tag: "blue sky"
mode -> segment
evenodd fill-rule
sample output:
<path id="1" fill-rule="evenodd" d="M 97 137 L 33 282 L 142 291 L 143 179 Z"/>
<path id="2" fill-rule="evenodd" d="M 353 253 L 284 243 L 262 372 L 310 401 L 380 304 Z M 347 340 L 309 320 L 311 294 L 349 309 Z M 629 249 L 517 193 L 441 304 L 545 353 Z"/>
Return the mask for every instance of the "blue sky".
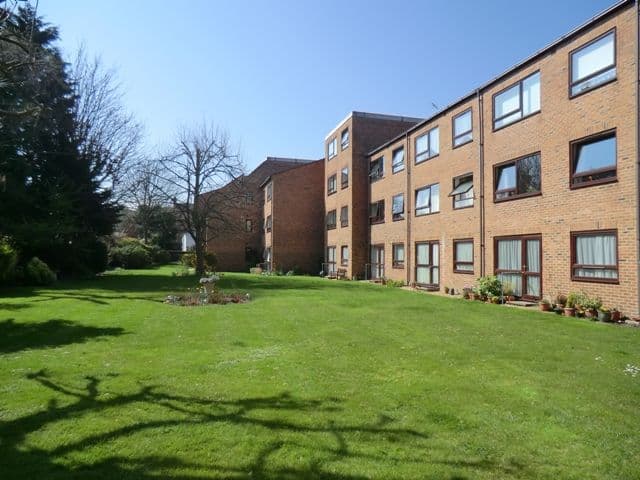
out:
<path id="1" fill-rule="evenodd" d="M 61 30 L 61 50 L 70 56 L 82 42 L 91 54 L 101 55 L 104 63 L 117 69 L 128 107 L 146 127 L 146 147 L 151 154 L 167 147 L 177 128 L 207 119 L 227 129 L 240 148 L 247 166 L 252 168 L 267 156 L 323 157 L 323 138 L 349 111 L 356 110 L 424 117 L 434 113 L 432 105 L 445 106 L 608 7 L 614 0 L 539 0 L 535 2 L 444 0 L 398 2 L 366 1 L 193 1 L 139 0 L 135 1 L 39 0 L 39 13 Z"/>

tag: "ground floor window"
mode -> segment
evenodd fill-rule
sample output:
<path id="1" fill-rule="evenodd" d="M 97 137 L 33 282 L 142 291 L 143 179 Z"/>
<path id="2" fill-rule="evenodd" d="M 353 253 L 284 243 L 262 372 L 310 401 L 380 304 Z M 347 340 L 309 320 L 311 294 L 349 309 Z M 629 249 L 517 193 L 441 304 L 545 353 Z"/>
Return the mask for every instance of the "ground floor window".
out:
<path id="1" fill-rule="evenodd" d="M 392 245 L 393 260 L 392 263 L 393 268 L 404 268 L 405 260 L 405 255 L 404 244 L 400 243 L 397 243 Z"/>
<path id="2" fill-rule="evenodd" d="M 603 231 L 571 232 L 571 246 L 572 280 L 607 283 L 616 283 L 618 278 L 617 230 Z"/>
<path id="3" fill-rule="evenodd" d="M 384 276 L 384 245 L 373 245 L 371 247 L 370 256 L 371 260 L 370 267 L 370 278 L 375 280 L 378 279 L 382 279 Z"/>
<path id="4" fill-rule="evenodd" d="M 495 273 L 501 281 L 506 291 L 511 290 L 515 296 L 531 299 L 538 299 L 541 295 L 541 279 L 542 275 L 541 252 L 541 238 L 538 234 L 529 236 L 505 237 L 495 238 Z"/>
<path id="5" fill-rule="evenodd" d="M 334 274 L 336 271 L 336 247 L 334 246 L 327 247 L 326 262 L 326 269 L 325 274 Z"/>
<path id="6" fill-rule="evenodd" d="M 341 249 L 341 265 L 343 266 L 347 266 L 349 261 L 349 247 L 347 246 L 342 246 Z"/>
<path id="7" fill-rule="evenodd" d="M 461 240 L 454 240 L 453 244 L 454 248 L 454 272 L 457 273 L 473 274 L 474 268 L 473 243 L 473 239 L 465 239 Z"/>
<path id="8" fill-rule="evenodd" d="M 420 242 L 415 244 L 416 256 L 416 264 L 415 281 L 417 285 L 437 288 L 439 285 L 439 243 L 436 241 Z"/>

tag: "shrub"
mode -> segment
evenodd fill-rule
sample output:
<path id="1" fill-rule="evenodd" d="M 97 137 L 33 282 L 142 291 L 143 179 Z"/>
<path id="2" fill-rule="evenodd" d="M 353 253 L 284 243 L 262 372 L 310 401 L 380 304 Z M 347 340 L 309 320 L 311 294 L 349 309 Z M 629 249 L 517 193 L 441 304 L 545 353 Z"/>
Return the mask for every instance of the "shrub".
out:
<path id="1" fill-rule="evenodd" d="M 113 248 L 111 252 L 111 265 L 114 267 L 121 267 L 129 269 L 141 269 L 151 267 L 153 262 L 151 256 L 145 248 L 139 245 L 131 244 Z"/>
<path id="2" fill-rule="evenodd" d="M 497 277 L 493 275 L 488 276 L 480 277 L 477 282 L 477 287 L 476 289 L 477 293 L 484 297 L 500 296 L 503 293 L 502 288 L 502 283 Z"/>
<path id="3" fill-rule="evenodd" d="M 386 286 L 391 288 L 400 287 L 404 286 L 404 282 L 399 280 L 398 281 L 390 279 L 387 279 L 385 283 Z"/>
<path id="4" fill-rule="evenodd" d="M 0 281 L 6 281 L 14 276 L 18 257 L 17 251 L 12 246 L 8 237 L 0 237 Z"/>
<path id="5" fill-rule="evenodd" d="M 205 270 L 211 272 L 216 271 L 217 263 L 217 258 L 215 254 L 210 252 L 206 252 L 204 258 Z M 182 254 L 180 261 L 184 266 L 192 268 L 196 268 L 196 254 L 193 252 L 189 252 Z"/>
<path id="6" fill-rule="evenodd" d="M 169 252 L 163 249 L 157 245 L 150 245 L 147 247 L 152 259 L 153 263 L 157 265 L 164 265 L 170 263 L 171 259 Z"/>
<path id="7" fill-rule="evenodd" d="M 26 284 L 40 286 L 53 284 L 56 280 L 56 274 L 50 269 L 48 265 L 37 257 L 33 257 L 26 265 L 24 269 L 24 280 Z"/>
<path id="8" fill-rule="evenodd" d="M 180 258 L 180 263 L 186 267 L 195 268 L 196 264 L 196 256 L 194 252 L 188 252 L 183 254 L 182 254 Z"/>

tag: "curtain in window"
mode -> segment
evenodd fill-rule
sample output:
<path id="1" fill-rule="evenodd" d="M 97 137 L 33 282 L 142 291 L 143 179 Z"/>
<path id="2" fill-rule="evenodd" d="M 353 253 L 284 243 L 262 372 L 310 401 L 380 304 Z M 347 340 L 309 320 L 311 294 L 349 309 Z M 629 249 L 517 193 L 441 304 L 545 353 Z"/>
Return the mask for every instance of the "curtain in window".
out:
<path id="1" fill-rule="evenodd" d="M 396 167 L 396 169 L 400 167 L 404 164 L 404 149 L 402 148 L 397 150 L 393 153 L 393 155 L 392 164 L 395 169 Z"/>
<path id="2" fill-rule="evenodd" d="M 510 166 L 502 167 L 499 173 L 498 184 L 496 190 L 498 191 L 511 189 L 516 188 L 516 169 L 514 164 Z"/>
<path id="3" fill-rule="evenodd" d="M 473 244 L 470 242 L 461 242 L 456 244 L 456 260 L 464 262 L 473 262 Z"/>
<path id="4" fill-rule="evenodd" d="M 428 135 L 426 134 L 416 138 L 416 151 L 417 153 L 421 153 L 427 151 L 428 147 Z"/>
<path id="5" fill-rule="evenodd" d="M 431 204 L 430 205 L 430 213 L 439 211 L 439 184 L 435 184 L 430 187 Z"/>
<path id="6" fill-rule="evenodd" d="M 502 117 L 507 114 L 519 110 L 520 106 L 519 84 L 516 84 L 511 88 L 500 94 L 495 97 L 495 117 L 498 118 Z"/>
<path id="7" fill-rule="evenodd" d="M 432 244 L 432 263 L 434 266 L 432 269 L 432 284 L 439 284 L 439 244 L 435 243 L 437 244 Z"/>
<path id="8" fill-rule="evenodd" d="M 398 262 L 404 262 L 404 246 L 400 245 L 398 245 L 394 247 L 394 252 L 395 252 L 394 256 L 394 260 Z"/>
<path id="9" fill-rule="evenodd" d="M 404 199 L 403 195 L 397 195 L 399 196 L 394 196 L 392 200 L 392 213 L 395 214 L 400 214 L 404 212 Z"/>
<path id="10" fill-rule="evenodd" d="M 527 240 L 527 270 L 530 272 L 541 273 L 540 256 L 540 240 Z M 536 297 L 540 296 L 540 276 L 527 276 L 527 294 Z"/>
<path id="11" fill-rule="evenodd" d="M 416 247 L 416 263 L 420 265 L 427 265 L 430 263 L 429 258 L 429 244 L 418 244 Z"/>
<path id="12" fill-rule="evenodd" d="M 540 110 L 540 74 L 538 72 L 524 80 L 522 84 L 523 98 L 523 115 L 527 115 L 536 112 Z"/>
<path id="13" fill-rule="evenodd" d="M 510 270 L 516 272 L 521 271 L 522 262 L 521 261 L 521 240 L 498 240 L 498 269 L 503 270 Z M 501 273 L 498 276 L 505 286 L 510 286 L 514 291 L 515 295 L 522 295 L 522 275 L 519 273 Z"/>
<path id="14" fill-rule="evenodd" d="M 431 156 L 439 154 L 439 128 L 435 128 L 429 132 L 429 140 L 430 154 Z"/>
<path id="15" fill-rule="evenodd" d="M 614 34 L 612 33 L 573 54 L 572 59 L 572 78 L 574 82 L 594 73 L 608 66 L 613 65 L 614 61 Z"/>
<path id="16" fill-rule="evenodd" d="M 455 124 L 454 126 L 455 134 L 453 135 L 458 136 L 463 133 L 471 130 L 471 110 L 462 115 L 456 118 L 454 122 Z"/>
<path id="17" fill-rule="evenodd" d="M 576 237 L 576 263 L 583 265 L 606 266 L 615 266 L 617 263 L 617 248 L 615 235 L 591 235 Z M 618 276 L 616 269 L 588 268 L 576 268 L 575 275 L 581 277 L 604 278 L 617 278 Z"/>
<path id="18" fill-rule="evenodd" d="M 426 189 L 422 189 L 417 191 L 416 194 L 416 209 L 429 207 L 428 206 L 429 198 L 429 194 L 430 190 L 428 188 Z"/>

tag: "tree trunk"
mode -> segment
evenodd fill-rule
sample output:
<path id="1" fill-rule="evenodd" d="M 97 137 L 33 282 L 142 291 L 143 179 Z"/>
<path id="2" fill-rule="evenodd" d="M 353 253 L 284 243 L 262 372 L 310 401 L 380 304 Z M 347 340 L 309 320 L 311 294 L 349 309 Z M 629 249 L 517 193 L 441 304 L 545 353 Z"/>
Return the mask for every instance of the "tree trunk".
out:
<path id="1" fill-rule="evenodd" d="M 195 241 L 196 266 L 196 274 L 202 277 L 205 273 L 205 261 L 204 257 L 205 255 L 205 251 L 204 246 L 198 237 Z"/>

